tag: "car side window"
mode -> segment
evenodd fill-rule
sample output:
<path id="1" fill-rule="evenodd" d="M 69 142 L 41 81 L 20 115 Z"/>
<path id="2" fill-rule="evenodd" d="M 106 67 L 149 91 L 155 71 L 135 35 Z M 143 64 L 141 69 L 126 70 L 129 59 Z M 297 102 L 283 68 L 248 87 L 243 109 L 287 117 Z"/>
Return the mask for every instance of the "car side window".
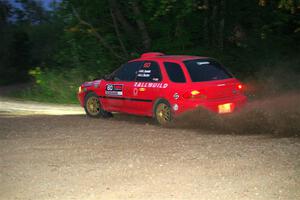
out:
<path id="1" fill-rule="evenodd" d="M 164 62 L 164 65 L 167 72 L 169 78 L 172 82 L 181 83 L 185 83 L 186 81 L 186 79 L 182 69 L 180 65 L 176 63 L 168 62 Z"/>
<path id="2" fill-rule="evenodd" d="M 144 61 L 143 65 L 140 68 L 137 72 L 136 75 L 136 81 L 143 82 L 158 82 L 162 80 L 160 69 L 158 63 L 151 61 Z"/>
<path id="3" fill-rule="evenodd" d="M 135 79 L 136 73 L 141 67 L 143 63 L 142 61 L 133 61 L 135 62 L 130 62 L 125 64 L 116 71 L 113 76 L 113 80 L 116 81 L 134 81 Z"/>

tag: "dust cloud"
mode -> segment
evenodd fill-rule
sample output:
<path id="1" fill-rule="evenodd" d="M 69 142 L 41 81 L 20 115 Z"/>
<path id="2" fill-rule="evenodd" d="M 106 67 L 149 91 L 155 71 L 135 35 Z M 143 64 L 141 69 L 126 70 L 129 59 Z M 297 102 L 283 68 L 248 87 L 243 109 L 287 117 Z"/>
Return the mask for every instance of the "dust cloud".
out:
<path id="1" fill-rule="evenodd" d="M 250 101 L 247 104 L 244 108 L 239 111 L 232 114 L 218 115 L 201 108 L 186 113 L 175 119 L 171 127 L 202 130 L 210 130 L 222 134 L 261 134 L 277 136 L 296 137 L 300 137 L 300 92 L 291 92 L 283 95 L 266 97 Z"/>

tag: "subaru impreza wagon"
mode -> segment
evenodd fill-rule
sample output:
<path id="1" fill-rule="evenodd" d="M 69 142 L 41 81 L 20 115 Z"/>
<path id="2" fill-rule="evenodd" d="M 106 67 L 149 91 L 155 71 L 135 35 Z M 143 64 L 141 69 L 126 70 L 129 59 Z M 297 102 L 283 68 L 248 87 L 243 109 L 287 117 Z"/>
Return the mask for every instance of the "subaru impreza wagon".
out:
<path id="1" fill-rule="evenodd" d="M 142 54 L 141 57 L 130 61 L 126 63 L 109 75 L 102 79 L 84 83 L 79 87 L 78 96 L 81 105 L 85 110 L 87 115 L 93 117 L 111 117 L 113 112 L 119 112 L 154 117 L 158 123 L 164 125 L 170 122 L 174 117 L 191 110 L 201 107 L 218 114 L 224 114 L 234 112 L 240 108 L 246 103 L 247 99 L 243 92 L 243 85 L 226 69 L 218 62 L 212 58 L 195 56 L 181 55 L 165 55 L 161 53 L 152 52 Z"/>

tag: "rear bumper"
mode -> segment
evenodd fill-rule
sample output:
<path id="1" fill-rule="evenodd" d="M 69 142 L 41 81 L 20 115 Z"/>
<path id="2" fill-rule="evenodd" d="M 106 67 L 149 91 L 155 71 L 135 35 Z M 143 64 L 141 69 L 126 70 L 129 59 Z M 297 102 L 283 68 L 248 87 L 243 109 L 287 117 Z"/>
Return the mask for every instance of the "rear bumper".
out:
<path id="1" fill-rule="evenodd" d="M 229 103 L 233 105 L 232 112 L 235 112 L 240 109 L 245 105 L 247 101 L 247 97 L 243 95 L 239 95 L 232 97 L 219 99 L 207 100 L 188 100 L 180 102 L 176 102 L 172 103 L 172 105 L 173 107 L 176 103 L 178 106 L 178 110 L 173 112 L 175 113 L 173 114 L 177 115 L 181 114 L 185 112 L 193 110 L 199 107 L 202 107 L 206 109 L 215 113 L 219 113 L 219 105 L 227 104 Z"/>

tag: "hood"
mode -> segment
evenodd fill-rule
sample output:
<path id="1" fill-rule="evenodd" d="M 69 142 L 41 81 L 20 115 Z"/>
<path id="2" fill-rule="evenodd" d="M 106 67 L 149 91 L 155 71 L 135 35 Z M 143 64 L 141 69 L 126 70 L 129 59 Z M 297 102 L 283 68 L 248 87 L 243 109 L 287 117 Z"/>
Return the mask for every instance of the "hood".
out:
<path id="1" fill-rule="evenodd" d="M 96 86 L 96 87 L 100 85 L 101 81 L 102 80 L 93 80 L 95 81 L 85 82 L 81 85 L 84 87 Z"/>

